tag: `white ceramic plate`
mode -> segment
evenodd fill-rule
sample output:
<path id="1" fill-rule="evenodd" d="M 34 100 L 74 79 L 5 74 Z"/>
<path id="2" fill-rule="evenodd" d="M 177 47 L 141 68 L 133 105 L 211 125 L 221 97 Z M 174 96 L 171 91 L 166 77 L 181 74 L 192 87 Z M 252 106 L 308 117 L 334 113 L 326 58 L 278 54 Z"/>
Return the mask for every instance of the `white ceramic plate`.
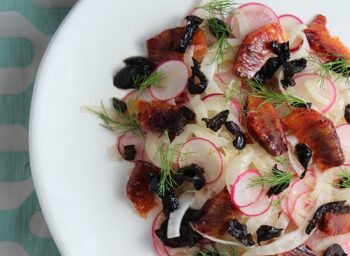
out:
<path id="1" fill-rule="evenodd" d="M 65 21 L 50 46 L 40 69 L 34 92 L 30 123 L 30 141 L 31 163 L 38 196 L 51 232 L 62 254 L 78 256 L 141 255 L 145 256 L 154 255 L 151 247 L 150 232 L 150 224 L 137 216 L 128 202 L 125 193 L 125 184 L 127 179 L 128 167 L 124 162 L 111 162 L 106 153 L 106 148 L 114 143 L 115 137 L 98 125 L 99 120 L 80 111 L 82 105 L 98 105 L 101 99 L 106 100 L 113 96 L 121 97 L 123 93 L 112 86 L 112 77 L 122 65 L 122 60 L 129 56 L 145 54 L 145 39 L 165 29 L 180 25 L 187 11 L 200 2 L 192 0 L 128 0 L 81 0 Z M 278 14 L 293 13 L 308 22 L 317 13 L 325 13 L 329 20 L 329 27 L 333 34 L 339 35 L 346 44 L 350 46 L 350 35 L 347 24 L 350 5 L 349 0 L 264 0 L 263 2 L 273 8 Z"/>

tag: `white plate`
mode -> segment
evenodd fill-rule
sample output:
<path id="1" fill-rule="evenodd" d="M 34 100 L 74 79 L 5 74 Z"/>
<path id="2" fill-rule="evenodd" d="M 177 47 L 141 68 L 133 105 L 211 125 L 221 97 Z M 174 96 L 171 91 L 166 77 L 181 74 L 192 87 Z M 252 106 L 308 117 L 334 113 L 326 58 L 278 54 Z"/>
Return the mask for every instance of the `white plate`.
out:
<path id="1" fill-rule="evenodd" d="M 81 105 L 98 105 L 101 99 L 106 100 L 113 96 L 120 96 L 124 93 L 112 87 L 112 76 L 122 65 L 122 60 L 129 56 L 145 54 L 145 39 L 163 30 L 181 24 L 183 16 L 199 1 L 181 0 L 128 0 L 83 0 L 78 3 L 56 35 L 42 63 L 34 91 L 30 123 L 30 141 L 31 163 L 36 187 L 43 211 L 55 241 L 63 255 L 85 256 L 134 255 L 154 255 L 151 248 L 149 224 L 135 214 L 125 196 L 125 184 L 127 179 L 128 167 L 125 163 L 110 161 L 106 153 L 106 148 L 114 143 L 115 137 L 109 132 L 98 126 L 98 120 L 93 116 L 81 113 Z M 270 5 L 278 14 L 293 13 L 308 22 L 314 14 L 323 13 L 328 17 L 330 30 L 334 35 L 339 35 L 346 44 L 350 46 L 350 34 L 347 27 L 350 4 L 349 0 L 278 0 L 265 0 L 264 3 Z"/>

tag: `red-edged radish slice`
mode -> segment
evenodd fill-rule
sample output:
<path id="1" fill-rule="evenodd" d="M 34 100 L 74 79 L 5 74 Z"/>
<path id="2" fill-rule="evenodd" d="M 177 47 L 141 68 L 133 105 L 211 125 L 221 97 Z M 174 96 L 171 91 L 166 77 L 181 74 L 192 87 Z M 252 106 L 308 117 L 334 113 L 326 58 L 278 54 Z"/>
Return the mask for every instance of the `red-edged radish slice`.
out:
<path id="1" fill-rule="evenodd" d="M 219 74 L 215 74 L 214 81 L 226 84 L 234 80 L 237 80 L 237 77 L 231 72 L 233 71 L 228 71 L 230 72 L 224 72 Z"/>
<path id="2" fill-rule="evenodd" d="M 332 107 L 336 101 L 337 96 L 336 92 L 336 88 L 332 81 L 326 78 L 322 85 L 320 82 L 319 75 L 315 74 L 302 74 L 294 78 L 296 85 L 288 88 L 288 91 L 294 95 L 303 99 L 308 102 L 311 102 L 318 108 L 324 113 L 328 111 Z"/>
<path id="3" fill-rule="evenodd" d="M 245 207 L 250 205 L 256 202 L 259 198 L 263 190 L 263 186 L 258 186 L 254 187 L 250 186 L 251 182 L 255 179 L 261 177 L 261 174 L 256 170 L 247 170 L 239 176 L 237 178 L 231 188 L 231 199 L 232 203 L 238 207 Z"/>
<path id="4" fill-rule="evenodd" d="M 132 161 L 143 160 L 144 160 L 144 148 L 145 142 L 144 138 L 141 137 L 131 133 L 126 133 L 119 137 L 117 143 L 117 149 L 120 155 L 124 157 L 124 146 L 131 145 L 135 145 L 136 153 L 135 159 Z"/>
<path id="5" fill-rule="evenodd" d="M 303 223 L 305 222 L 305 218 L 307 218 L 309 214 L 309 213 L 312 209 L 315 202 L 309 199 L 309 192 L 305 192 L 298 197 L 295 204 L 294 210 L 291 216 L 291 219 L 295 225 L 299 226 Z"/>
<path id="6" fill-rule="evenodd" d="M 201 99 L 209 110 L 213 110 L 219 112 L 224 110 L 228 108 L 235 118 L 240 122 L 242 121 L 241 108 L 241 107 L 237 100 L 233 98 L 230 103 L 232 103 L 230 105 L 226 106 L 225 101 L 225 95 L 220 93 L 214 93 L 206 96 Z"/>
<path id="7" fill-rule="evenodd" d="M 127 103 L 128 102 L 134 100 L 141 100 L 146 102 L 150 102 L 154 99 L 150 93 L 150 89 L 148 87 L 141 95 L 138 90 L 133 90 L 130 92 L 125 96 L 124 95 L 123 101 Z"/>
<path id="8" fill-rule="evenodd" d="M 188 70 L 184 62 L 176 60 L 171 60 L 165 62 L 158 67 L 157 71 L 161 72 L 163 77 L 159 82 L 157 86 L 151 86 L 151 93 L 154 98 L 161 101 L 166 101 L 175 98 L 181 94 L 184 90 L 187 84 L 188 79 L 189 75 Z"/>
<path id="9" fill-rule="evenodd" d="M 249 216 L 258 216 L 263 214 L 267 211 L 268 211 L 271 206 L 272 202 L 272 197 L 269 198 L 266 193 L 268 191 L 263 190 L 260 196 L 257 201 L 250 205 L 245 207 L 240 207 L 239 209 L 242 214 Z"/>
<path id="10" fill-rule="evenodd" d="M 350 166 L 350 126 L 349 124 L 345 124 L 338 127 L 336 129 L 340 142 L 342 148 L 344 153 L 345 159 L 344 165 L 346 166 Z"/>
<path id="11" fill-rule="evenodd" d="M 152 244 L 153 248 L 156 253 L 157 256 L 168 256 L 168 255 L 165 250 L 165 247 L 157 236 L 155 232 L 161 225 L 165 218 L 162 212 L 160 212 L 155 218 L 153 221 L 152 226 L 151 236 L 152 238 Z"/>
<path id="12" fill-rule="evenodd" d="M 288 202 L 287 209 L 288 207 L 289 216 L 292 216 L 292 214 L 294 210 L 296 202 L 300 195 L 311 191 L 312 189 L 302 180 L 297 180 L 297 181 L 292 184 L 291 184 L 288 196 Z"/>
<path id="13" fill-rule="evenodd" d="M 221 175 L 223 171 L 223 161 L 222 156 L 218 148 L 210 141 L 204 138 L 193 138 L 184 143 L 181 147 L 179 156 L 177 160 L 178 166 L 182 167 L 191 165 L 192 164 L 196 164 L 201 167 L 205 169 L 205 176 L 207 184 L 215 182 Z"/>
<path id="14" fill-rule="evenodd" d="M 279 23 L 279 21 L 278 17 L 274 11 L 269 7 L 263 4 L 259 3 L 246 3 L 248 4 L 241 5 L 239 8 L 245 17 L 247 23 L 249 28 L 247 29 L 246 34 L 248 34 L 264 26 L 265 25 L 273 23 Z"/>
<path id="15" fill-rule="evenodd" d="M 288 197 L 285 197 L 281 203 L 281 209 L 284 214 L 290 219 L 290 215 L 288 209 Z"/>
<path id="16" fill-rule="evenodd" d="M 288 31 L 292 29 L 296 26 L 304 23 L 303 22 L 300 18 L 299 18 L 291 14 L 283 14 L 278 17 L 279 19 L 279 21 L 283 29 L 286 29 L 284 30 Z"/>
<path id="17" fill-rule="evenodd" d="M 347 255 L 350 255 L 350 242 L 347 243 L 343 244 L 342 243 L 342 247 L 344 251 Z"/>

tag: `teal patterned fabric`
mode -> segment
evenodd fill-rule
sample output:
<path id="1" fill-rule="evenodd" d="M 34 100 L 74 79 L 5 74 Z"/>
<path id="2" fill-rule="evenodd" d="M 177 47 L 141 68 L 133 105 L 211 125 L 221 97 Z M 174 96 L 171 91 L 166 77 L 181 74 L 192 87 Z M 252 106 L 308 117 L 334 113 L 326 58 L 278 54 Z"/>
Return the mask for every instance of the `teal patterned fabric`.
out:
<path id="1" fill-rule="evenodd" d="M 50 235 L 41 212 L 40 207 L 34 188 L 30 168 L 28 148 L 28 126 L 31 98 L 36 73 L 40 60 L 51 37 L 76 0 L 0 0 L 0 256 L 55 256 L 60 254 Z"/>

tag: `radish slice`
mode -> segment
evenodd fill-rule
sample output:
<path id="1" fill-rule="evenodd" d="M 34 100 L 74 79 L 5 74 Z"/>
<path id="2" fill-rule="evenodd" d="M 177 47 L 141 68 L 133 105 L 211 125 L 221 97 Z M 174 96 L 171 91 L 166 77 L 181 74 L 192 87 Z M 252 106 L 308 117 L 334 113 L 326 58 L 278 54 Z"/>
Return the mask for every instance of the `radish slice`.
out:
<path id="1" fill-rule="evenodd" d="M 180 229 L 183 217 L 192 204 L 193 201 L 195 197 L 194 193 L 184 193 L 179 199 L 179 204 L 180 208 L 170 213 L 168 224 L 167 232 L 167 236 L 169 239 L 179 237 L 180 235 Z"/>
<path id="2" fill-rule="evenodd" d="M 262 175 L 256 170 L 247 170 L 239 176 L 238 177 L 234 183 L 231 188 L 231 199 L 232 203 L 238 207 L 245 207 L 250 205 L 256 202 L 259 198 L 262 192 L 263 188 L 262 186 L 253 187 L 249 186 L 253 179 L 259 178 Z"/>
<path id="3" fill-rule="evenodd" d="M 155 218 L 152 224 L 152 235 L 151 233 L 152 240 L 152 244 L 153 248 L 156 253 L 157 256 L 168 256 L 168 255 L 165 250 L 165 247 L 155 233 L 155 229 L 156 231 L 160 226 L 164 220 L 164 216 L 162 212 L 160 212 Z"/>
<path id="4" fill-rule="evenodd" d="M 258 216 L 268 211 L 272 203 L 272 197 L 269 198 L 267 195 L 265 190 L 263 190 L 260 196 L 257 201 L 250 205 L 245 207 L 240 207 L 239 209 L 241 212 L 242 213 L 248 216 Z"/>
<path id="5" fill-rule="evenodd" d="M 300 18 L 299 18 L 291 14 L 284 14 L 278 17 L 279 21 L 283 29 L 287 30 L 285 31 L 290 31 L 292 29 L 296 26 L 304 23 L 303 22 Z"/>
<path id="6" fill-rule="evenodd" d="M 339 126 L 336 130 L 340 141 L 340 143 L 344 153 L 345 159 L 344 165 L 346 166 L 350 166 L 350 125 L 348 124 L 347 124 Z"/>
<path id="7" fill-rule="evenodd" d="M 303 194 L 311 191 L 312 189 L 308 186 L 306 184 L 303 180 L 298 180 L 292 184 L 288 195 L 288 202 L 287 206 L 289 214 L 289 216 L 292 216 L 295 206 L 297 199 Z"/>
<path id="8" fill-rule="evenodd" d="M 145 142 L 144 138 L 141 137 L 131 133 L 126 133 L 119 137 L 117 143 L 117 149 L 120 155 L 124 157 L 124 146 L 131 145 L 135 145 L 136 153 L 135 159 L 133 161 L 143 160 L 144 158 L 144 148 Z"/>
<path id="9" fill-rule="evenodd" d="M 224 94 L 218 93 L 214 93 L 206 96 L 202 98 L 203 103 L 204 101 L 205 106 L 208 110 L 212 110 L 219 113 L 220 112 L 228 108 L 235 118 L 240 122 L 241 122 L 242 118 L 241 111 L 241 107 L 237 100 L 233 98 L 231 101 L 231 104 L 225 104 L 225 98 Z"/>
<path id="10" fill-rule="evenodd" d="M 125 96 L 124 95 L 123 101 L 126 103 L 133 100 L 141 100 L 146 102 L 150 102 L 154 99 L 150 93 L 150 89 L 148 87 L 141 95 L 138 90 L 133 90 L 130 92 Z"/>
<path id="11" fill-rule="evenodd" d="M 246 21 L 248 25 L 248 29 L 245 31 L 245 35 L 246 35 L 264 26 L 265 25 L 273 23 L 279 23 L 279 21 L 278 17 L 274 11 L 269 7 L 263 4 L 259 3 L 246 3 L 248 4 L 241 5 L 239 8 L 242 12 L 245 17 Z"/>
<path id="12" fill-rule="evenodd" d="M 290 218 L 290 215 L 288 209 L 288 197 L 285 197 L 281 203 L 281 209 L 284 214 L 289 218 Z"/>
<path id="13" fill-rule="evenodd" d="M 332 81 L 328 79 L 325 79 L 323 85 L 320 84 L 319 75 L 315 74 L 303 74 L 295 77 L 294 79 L 297 84 L 293 87 L 289 87 L 288 90 L 293 95 L 301 98 L 308 102 L 312 102 L 314 106 L 321 110 L 322 114 L 326 112 L 333 106 L 336 101 L 336 88 Z"/>
<path id="14" fill-rule="evenodd" d="M 350 255 L 350 242 L 343 244 L 342 247 L 343 249 L 346 254 Z"/>
<path id="15" fill-rule="evenodd" d="M 164 62 L 156 69 L 163 74 L 163 79 L 160 80 L 157 86 L 151 86 L 151 93 L 154 98 L 161 101 L 166 101 L 175 98 L 180 95 L 187 85 L 187 81 L 189 76 L 188 70 L 184 62 L 176 60 L 172 60 Z"/>
<path id="16" fill-rule="evenodd" d="M 291 217 L 292 220 L 295 225 L 300 226 L 304 223 L 305 223 L 305 219 L 307 218 L 308 214 L 313 208 L 315 202 L 309 199 L 310 192 L 307 192 L 302 194 L 297 198 L 295 205 L 294 210 Z"/>
<path id="17" fill-rule="evenodd" d="M 204 168 L 205 172 L 204 176 L 205 176 L 207 184 L 214 183 L 221 175 L 223 171 L 223 160 L 220 152 L 216 145 L 210 141 L 204 138 L 193 138 L 184 143 L 181 147 L 179 156 L 177 160 L 179 166 L 181 167 L 188 166 L 192 164 L 196 164 L 201 167 Z"/>

